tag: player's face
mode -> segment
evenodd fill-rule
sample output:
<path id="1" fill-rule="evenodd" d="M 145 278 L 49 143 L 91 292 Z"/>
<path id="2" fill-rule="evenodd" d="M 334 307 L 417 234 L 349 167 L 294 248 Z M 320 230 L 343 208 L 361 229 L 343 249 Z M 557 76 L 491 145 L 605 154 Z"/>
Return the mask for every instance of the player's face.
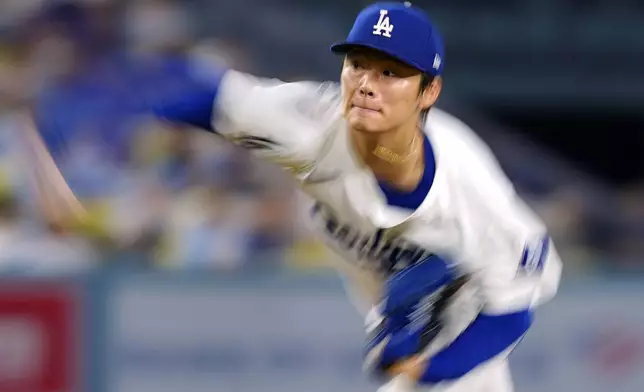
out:
<path id="1" fill-rule="evenodd" d="M 374 51 L 366 50 L 358 50 L 350 53 L 345 57 L 341 78 L 344 105 L 344 115 L 351 129 L 361 132 L 377 133 L 384 132 L 399 128 L 408 123 L 417 124 L 421 110 L 428 108 L 434 103 L 440 90 L 433 85 L 421 93 L 421 73 L 417 70 L 389 57 Z"/>

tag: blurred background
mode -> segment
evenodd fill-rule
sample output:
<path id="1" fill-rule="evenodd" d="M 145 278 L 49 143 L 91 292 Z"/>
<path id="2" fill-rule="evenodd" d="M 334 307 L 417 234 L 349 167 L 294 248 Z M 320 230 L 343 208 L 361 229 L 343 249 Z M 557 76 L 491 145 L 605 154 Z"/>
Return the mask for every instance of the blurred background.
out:
<path id="1" fill-rule="evenodd" d="M 308 203 L 279 169 L 258 162 L 213 136 L 194 130 L 169 127 L 145 115 L 140 101 L 184 88 L 194 79 L 208 80 L 221 65 L 285 80 L 337 80 L 341 61 L 327 51 L 330 43 L 345 36 L 357 12 L 369 2 L 353 0 L 174 0 L 0 0 L 0 392 L 294 391 L 373 391 L 361 372 L 362 321 L 346 299 L 341 284 L 325 264 L 331 256 L 309 232 L 303 219 Z M 539 313 L 535 327 L 511 358 L 519 391 L 641 392 L 644 388 L 644 123 L 644 2 L 637 0 L 418 0 L 442 30 L 447 49 L 444 91 L 438 106 L 458 115 L 488 142 L 522 195 L 548 224 L 565 262 L 565 279 L 559 298 Z M 36 210 L 20 146 L 19 111 L 36 107 L 40 130 L 70 184 L 90 209 L 92 221 L 75 231 L 50 230 Z"/>

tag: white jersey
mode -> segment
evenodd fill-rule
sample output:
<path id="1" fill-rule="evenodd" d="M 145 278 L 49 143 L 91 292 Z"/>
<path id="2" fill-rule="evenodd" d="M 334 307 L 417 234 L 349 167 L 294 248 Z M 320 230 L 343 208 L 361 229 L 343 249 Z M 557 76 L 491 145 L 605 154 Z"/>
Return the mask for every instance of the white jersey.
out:
<path id="1" fill-rule="evenodd" d="M 361 295 L 372 305 L 378 300 L 378 286 L 388 274 L 435 253 L 450 260 L 451 266 L 470 279 L 448 311 L 447 341 L 456 337 L 481 310 L 489 314 L 504 314 L 533 307 L 550 299 L 556 293 L 561 273 L 561 262 L 541 220 L 519 198 L 489 149 L 467 126 L 443 111 L 431 109 L 424 129 L 434 151 L 436 162 L 435 179 L 424 201 L 415 211 L 389 206 L 375 177 L 352 152 L 345 121 L 342 115 L 340 91 L 338 84 L 305 82 L 290 83 L 261 79 L 230 70 L 222 81 L 213 114 L 213 128 L 223 137 L 250 150 L 258 156 L 276 163 L 290 171 L 303 190 L 316 201 L 311 213 L 313 226 L 330 247 L 341 256 L 343 263 L 338 265 Z"/>

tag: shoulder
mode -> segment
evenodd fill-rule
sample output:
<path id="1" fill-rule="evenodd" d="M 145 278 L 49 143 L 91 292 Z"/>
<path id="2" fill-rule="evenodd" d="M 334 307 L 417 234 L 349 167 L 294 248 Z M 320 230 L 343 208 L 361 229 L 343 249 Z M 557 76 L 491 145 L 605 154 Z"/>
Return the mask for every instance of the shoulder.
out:
<path id="1" fill-rule="evenodd" d="M 452 115 L 443 111 L 432 109 L 433 113 L 428 118 L 426 131 L 430 138 L 435 151 L 437 172 L 436 177 L 440 190 L 437 194 L 440 200 L 439 204 L 443 214 L 459 221 L 458 226 L 482 231 L 491 230 L 498 224 L 513 226 L 526 224 L 539 225 L 539 221 L 523 201 L 488 145 L 477 135 L 473 129 Z"/>
<path id="2" fill-rule="evenodd" d="M 443 170 L 444 183 L 448 189 L 447 193 L 450 199 L 449 204 L 460 220 L 465 220 L 472 224 L 476 223 L 480 230 L 493 232 L 495 227 L 507 231 L 516 231 L 520 228 L 539 229 L 543 228 L 543 223 L 516 191 L 514 184 L 504 171 L 489 146 L 476 134 L 474 130 L 453 116 L 443 111 L 436 111 L 434 119 L 428 124 L 429 132 L 436 141 L 436 147 L 439 151 L 437 167 Z"/>
<path id="3" fill-rule="evenodd" d="M 496 157 L 488 145 L 475 131 L 472 127 L 453 115 L 440 109 L 435 108 L 430 111 L 426 125 L 426 131 L 434 141 L 438 148 L 451 156 L 457 155 L 458 157 L 457 162 L 466 165 L 470 160 L 475 161 L 485 161 L 485 166 L 491 165 L 497 167 L 499 166 Z M 468 153 L 464 156 L 458 156 L 458 153 Z"/>
<path id="4" fill-rule="evenodd" d="M 429 136 L 436 155 L 438 169 L 442 171 L 452 185 L 461 188 L 481 188 L 476 194 L 484 194 L 491 193 L 496 198 L 502 195 L 509 196 L 514 194 L 514 187 L 501 166 L 495 155 L 488 145 L 470 126 L 451 114 L 438 109 L 431 110 L 426 126 L 426 131 Z"/>

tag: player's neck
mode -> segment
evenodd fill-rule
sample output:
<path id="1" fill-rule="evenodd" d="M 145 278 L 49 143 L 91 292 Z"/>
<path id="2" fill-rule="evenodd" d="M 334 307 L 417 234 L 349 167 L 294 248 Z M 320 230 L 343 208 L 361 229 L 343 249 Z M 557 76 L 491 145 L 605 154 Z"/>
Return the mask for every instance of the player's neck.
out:
<path id="1" fill-rule="evenodd" d="M 391 186 L 402 191 L 411 191 L 416 188 L 422 177 L 424 169 L 423 149 L 424 137 L 417 125 L 413 123 L 397 129 L 377 134 L 372 134 L 361 132 L 351 131 L 354 148 L 364 164 L 368 166 L 379 181 L 386 182 Z"/>

